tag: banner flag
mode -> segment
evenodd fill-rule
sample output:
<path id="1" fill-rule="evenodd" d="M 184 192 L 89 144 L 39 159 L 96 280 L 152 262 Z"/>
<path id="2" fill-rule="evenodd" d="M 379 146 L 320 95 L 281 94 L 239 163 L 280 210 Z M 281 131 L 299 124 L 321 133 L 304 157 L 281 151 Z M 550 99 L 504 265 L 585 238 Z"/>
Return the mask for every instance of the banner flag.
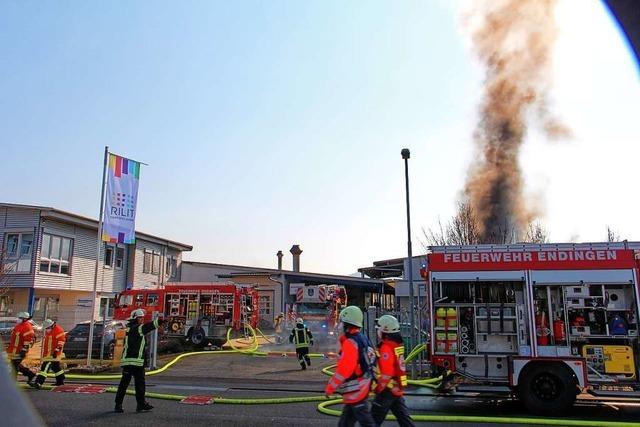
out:
<path id="1" fill-rule="evenodd" d="M 140 163 L 114 154 L 109 153 L 106 201 L 103 222 L 102 241 L 106 242 L 131 244 L 135 243 L 135 220 L 137 208 L 137 200 L 140 169 Z"/>

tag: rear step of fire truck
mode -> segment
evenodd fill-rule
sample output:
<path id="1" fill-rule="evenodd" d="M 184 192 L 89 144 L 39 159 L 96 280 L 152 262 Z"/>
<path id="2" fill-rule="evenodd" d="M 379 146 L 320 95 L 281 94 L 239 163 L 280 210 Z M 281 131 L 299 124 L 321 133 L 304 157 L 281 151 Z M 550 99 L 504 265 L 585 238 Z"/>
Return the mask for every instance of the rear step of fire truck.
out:
<path id="1" fill-rule="evenodd" d="M 636 390 L 632 391 L 612 390 L 599 390 L 595 389 L 593 390 L 588 390 L 588 393 L 596 397 L 622 398 L 629 398 L 640 399 L 640 391 Z"/>

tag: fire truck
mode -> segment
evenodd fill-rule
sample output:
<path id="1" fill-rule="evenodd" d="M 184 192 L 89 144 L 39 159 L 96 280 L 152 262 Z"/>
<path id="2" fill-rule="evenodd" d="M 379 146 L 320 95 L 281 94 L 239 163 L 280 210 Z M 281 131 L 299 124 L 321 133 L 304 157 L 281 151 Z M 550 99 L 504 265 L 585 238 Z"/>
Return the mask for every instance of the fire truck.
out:
<path id="1" fill-rule="evenodd" d="M 228 329 L 239 330 L 245 323 L 255 327 L 258 321 L 258 291 L 252 286 L 242 286 L 231 283 L 197 283 L 175 282 L 156 289 L 135 289 L 127 290 L 119 294 L 116 303 L 114 318 L 118 320 L 125 320 L 129 318 L 132 311 L 141 308 L 146 311 L 146 321 L 150 320 L 154 312 L 161 314 L 166 320 L 166 334 L 170 337 L 185 337 L 190 327 L 195 325 L 199 319 L 206 335 L 194 334 L 191 338 L 193 344 L 200 345 L 211 339 L 223 339 Z"/>
<path id="2" fill-rule="evenodd" d="M 602 399 L 640 396 L 638 319 L 639 305 L 640 243 L 623 243 L 487 245 L 431 247 L 422 273 L 426 280 L 426 292 L 430 324 L 429 358 L 436 371 L 452 371 L 448 385 L 458 391 L 492 392 L 502 390 L 520 399 L 530 412 L 543 415 L 558 414 L 569 409 L 578 398 Z"/>
<path id="3" fill-rule="evenodd" d="M 295 301 L 289 314 L 290 322 L 293 323 L 297 317 L 302 318 L 311 331 L 318 340 L 327 339 L 331 337 L 337 336 L 336 329 L 338 322 L 338 316 L 341 309 L 347 305 L 347 297 L 346 290 L 343 286 L 335 285 L 309 285 L 292 283 L 290 286 L 290 294 L 295 296 Z"/>

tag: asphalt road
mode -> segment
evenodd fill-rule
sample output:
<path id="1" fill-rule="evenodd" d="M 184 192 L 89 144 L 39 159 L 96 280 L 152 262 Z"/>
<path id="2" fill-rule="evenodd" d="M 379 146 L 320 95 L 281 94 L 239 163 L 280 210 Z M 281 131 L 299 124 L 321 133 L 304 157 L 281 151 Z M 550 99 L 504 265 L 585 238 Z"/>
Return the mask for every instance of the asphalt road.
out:
<path id="1" fill-rule="evenodd" d="M 209 425 L 276 426 L 333 426 L 337 424 L 337 418 L 317 412 L 317 403 L 253 405 L 236 405 L 216 403 L 204 406 L 185 405 L 175 401 L 148 399 L 156 407 L 151 413 L 135 413 L 135 400 L 133 396 L 125 397 L 125 414 L 112 413 L 115 395 L 111 393 L 92 395 L 29 390 L 23 391 L 47 426 L 67 426 L 85 425 L 104 426 L 122 425 L 185 426 Z M 301 371 L 295 359 L 290 357 L 254 357 L 242 355 L 215 355 L 211 354 L 186 358 L 164 373 L 147 377 L 147 391 L 166 394 L 195 395 L 248 398 L 321 395 L 328 378 L 319 371 L 333 361 L 325 359 L 313 359 L 313 365 L 306 371 Z M 518 402 L 500 397 L 469 396 L 446 397 L 434 395 L 425 389 L 425 395 L 407 395 L 407 404 L 413 414 L 437 414 L 495 416 L 528 416 Z M 640 408 L 617 405 L 604 406 L 587 403 L 576 406 L 570 417 L 593 420 L 626 421 L 640 421 Z M 438 423 L 438 425 L 465 425 L 452 423 Z"/>

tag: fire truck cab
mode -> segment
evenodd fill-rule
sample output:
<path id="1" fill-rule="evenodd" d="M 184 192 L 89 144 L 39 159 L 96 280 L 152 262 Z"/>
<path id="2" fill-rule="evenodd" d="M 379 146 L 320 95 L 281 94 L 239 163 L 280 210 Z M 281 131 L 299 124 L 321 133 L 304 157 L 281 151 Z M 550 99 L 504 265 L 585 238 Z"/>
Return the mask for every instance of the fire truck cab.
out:
<path id="1" fill-rule="evenodd" d="M 150 320 L 154 312 L 161 314 L 166 320 L 166 332 L 168 336 L 183 337 L 187 335 L 189 328 L 196 325 L 199 320 L 206 336 L 191 336 L 193 344 L 203 344 L 206 339 L 219 339 L 224 338 L 229 327 L 238 330 L 244 324 L 248 324 L 255 328 L 258 318 L 258 292 L 253 286 L 242 286 L 231 283 L 183 283 L 177 282 L 168 284 L 161 288 L 151 290 L 147 289 L 135 289 L 124 291 L 117 298 L 114 318 L 124 320 L 129 318 L 131 311 L 141 308 L 146 310 L 146 320 Z"/>
<path id="2" fill-rule="evenodd" d="M 336 338 L 338 334 L 336 330 L 338 323 L 338 316 L 341 309 L 347 305 L 347 294 L 344 286 L 334 285 L 307 285 L 300 283 L 298 284 L 291 284 L 290 291 L 291 295 L 295 296 L 295 302 L 289 315 L 290 323 L 295 322 L 295 318 L 299 317 L 302 318 L 313 334 L 317 341 Z"/>
<path id="3" fill-rule="evenodd" d="M 639 396 L 638 366 L 639 352 L 638 327 L 638 263 L 635 249 L 640 249 L 640 244 L 624 243 L 487 245 L 431 247 L 427 258 L 425 274 L 427 299 L 430 306 L 430 362 L 440 370 L 454 371 L 453 380 L 459 390 L 493 386 L 510 389 L 531 412 L 544 415 L 557 414 L 568 409 L 583 391 L 602 397 Z"/>

